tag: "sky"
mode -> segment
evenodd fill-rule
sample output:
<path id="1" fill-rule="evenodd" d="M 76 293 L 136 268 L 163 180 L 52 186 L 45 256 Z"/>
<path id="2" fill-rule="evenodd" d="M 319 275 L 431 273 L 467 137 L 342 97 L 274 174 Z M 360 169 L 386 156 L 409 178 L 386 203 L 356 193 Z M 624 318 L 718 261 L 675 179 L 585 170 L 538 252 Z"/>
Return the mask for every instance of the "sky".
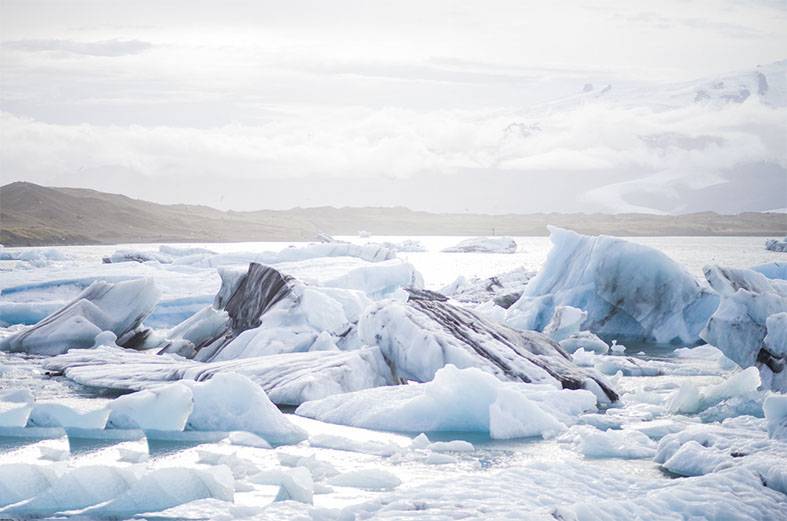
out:
<path id="1" fill-rule="evenodd" d="M 74 1 L 0 0 L 0 186 L 15 181 L 97 189 L 162 203 L 204 204 L 222 209 L 247 210 L 318 206 L 405 206 L 418 210 L 465 213 L 616 212 L 681 213 L 710 210 L 725 213 L 787 209 L 787 2 L 746 0 L 633 2 L 429 1 Z"/>

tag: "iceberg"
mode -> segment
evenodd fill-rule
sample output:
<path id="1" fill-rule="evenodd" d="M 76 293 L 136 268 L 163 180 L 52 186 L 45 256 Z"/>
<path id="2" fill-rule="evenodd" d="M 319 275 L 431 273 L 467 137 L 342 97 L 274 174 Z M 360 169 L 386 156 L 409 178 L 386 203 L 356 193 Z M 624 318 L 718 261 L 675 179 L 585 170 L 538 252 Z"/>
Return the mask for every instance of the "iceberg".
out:
<path id="1" fill-rule="evenodd" d="M 787 236 L 783 240 L 771 239 L 766 240 L 765 246 L 766 250 L 777 252 L 787 252 Z"/>
<path id="2" fill-rule="evenodd" d="M 339 394 L 393 383 L 391 372 L 378 347 L 371 347 L 350 351 L 314 351 L 302 353 L 291 353 L 205 363 L 192 361 L 170 354 L 154 355 L 148 352 L 139 352 L 105 346 L 93 350 L 73 351 L 47 360 L 43 367 L 51 375 L 62 375 L 78 383 L 93 387 L 126 390 L 148 389 L 177 380 L 203 381 L 223 373 L 236 373 L 244 375 L 260 386 L 274 403 L 282 405 L 299 405 L 305 401 L 318 399 L 334 394 Z"/>
<path id="3" fill-rule="evenodd" d="M 409 380 L 428 383 L 438 371 L 449 363 L 461 368 L 477 367 L 505 381 L 548 384 L 557 387 L 592 390 L 601 401 L 615 401 L 617 396 L 600 375 L 581 369 L 572 362 L 570 356 L 554 341 L 537 332 L 515 330 L 471 310 L 444 301 L 444 297 L 423 291 L 411 291 L 407 302 L 392 300 L 380 301 L 367 308 L 358 323 L 359 337 L 365 344 L 378 345 L 392 369 L 395 379 L 402 382 Z"/>
<path id="4" fill-rule="evenodd" d="M 431 382 L 376 388 L 328 397 L 321 400 L 305 402 L 296 409 L 296 414 L 332 423 L 397 432 L 428 432 L 447 431 L 488 433 L 493 439 L 504 439 L 548 435 L 565 431 L 568 424 L 574 423 L 574 418 L 583 413 L 596 410 L 596 396 L 589 391 L 557 389 L 553 386 L 508 382 L 504 382 L 477 368 L 460 369 L 450 364 L 438 371 Z"/>
<path id="5" fill-rule="evenodd" d="M 700 332 L 718 305 L 719 295 L 702 285 L 681 266 L 659 251 L 652 248 L 609 236 L 592 237 L 550 226 L 552 249 L 543 267 L 525 288 L 522 297 L 508 309 L 505 320 L 508 325 L 522 329 L 544 330 L 557 306 L 571 306 L 584 310 L 588 315 L 581 327 L 601 336 L 638 341 L 662 343 L 698 343 Z"/>
<path id="6" fill-rule="evenodd" d="M 716 311 L 709 319 L 700 336 L 707 342 L 718 348 L 729 358 L 744 368 L 754 366 L 758 368 L 763 388 L 787 393 L 787 373 L 785 369 L 787 353 L 787 281 L 767 278 L 760 273 L 747 269 L 725 268 L 712 265 L 704 268 L 705 275 L 711 286 L 723 297 Z"/>
<path id="7" fill-rule="evenodd" d="M 96 336 L 105 331 L 111 331 L 118 339 L 118 344 L 129 347 L 134 347 L 142 344 L 150 331 L 141 327 L 143 320 L 151 314 L 161 294 L 152 278 L 120 282 L 113 284 L 100 281 L 93 283 L 72 302 L 34 325 L 0 341 L 0 350 L 43 355 L 53 355 L 63 353 L 72 348 L 85 349 L 95 347 Z"/>
<path id="8" fill-rule="evenodd" d="M 453 246 L 443 249 L 442 252 L 451 253 L 495 253 L 512 254 L 516 252 L 517 248 L 517 244 L 515 240 L 510 237 L 477 237 L 464 240 Z"/>

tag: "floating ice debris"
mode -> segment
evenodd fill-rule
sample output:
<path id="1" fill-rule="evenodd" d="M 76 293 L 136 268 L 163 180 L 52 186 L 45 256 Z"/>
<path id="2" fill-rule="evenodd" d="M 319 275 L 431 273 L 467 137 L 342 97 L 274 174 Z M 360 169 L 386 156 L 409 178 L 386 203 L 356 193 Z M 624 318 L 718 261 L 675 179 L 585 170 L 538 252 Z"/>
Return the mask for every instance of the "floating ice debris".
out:
<path id="1" fill-rule="evenodd" d="M 59 354 L 74 348 L 94 348 L 96 336 L 105 331 L 111 331 L 118 339 L 118 344 L 136 346 L 143 342 L 149 331 L 141 329 L 142 321 L 151 314 L 161 294 L 156 287 L 152 278 L 114 283 L 96 282 L 91 285 L 73 301 L 33 326 L 0 340 L 0 349 L 7 351 L 49 355 Z"/>
<path id="2" fill-rule="evenodd" d="M 297 467 L 290 470 L 284 470 L 280 471 L 280 489 L 274 501 L 282 501 L 291 500 L 303 503 L 312 504 L 314 492 L 314 484 L 311 473 L 305 467 Z"/>
<path id="3" fill-rule="evenodd" d="M 443 249 L 442 252 L 455 253 L 500 253 L 511 254 L 516 252 L 517 244 L 515 240 L 510 237 L 476 237 L 461 241 L 454 246 Z"/>
<path id="4" fill-rule="evenodd" d="M 361 469 L 339 474 L 328 479 L 327 483 L 331 485 L 338 486 L 358 488 L 368 490 L 389 490 L 395 488 L 401 484 L 401 480 L 392 473 L 382 469 L 373 469 Z"/>
<path id="5" fill-rule="evenodd" d="M 767 397 L 763 404 L 763 409 L 767 422 L 767 426 L 769 437 L 787 442 L 787 396 L 774 394 Z"/>
<path id="6" fill-rule="evenodd" d="M 559 342 L 560 346 L 569 353 L 575 353 L 581 349 L 587 352 L 593 352 L 597 354 L 605 354 L 609 351 L 610 346 L 596 335 L 588 331 L 580 331 L 564 339 Z"/>
<path id="7" fill-rule="evenodd" d="M 621 354 L 625 352 L 626 348 L 626 346 L 621 344 L 617 344 L 617 340 L 612 339 L 612 344 L 610 347 L 610 351 L 611 351 L 616 354 Z"/>
<path id="8" fill-rule="evenodd" d="M 546 327 L 557 306 L 574 306 L 588 312 L 582 328 L 602 336 L 615 336 L 619 338 L 662 343 L 675 342 L 694 343 L 699 341 L 699 333 L 717 306 L 720 297 L 702 285 L 681 266 L 656 249 L 607 236 L 591 237 L 549 226 L 553 247 L 543 267 L 524 289 L 523 296 L 508 309 L 506 324 L 523 329 L 542 330 Z"/>
<path id="9" fill-rule="evenodd" d="M 194 400 L 190 388 L 177 384 L 171 384 L 150 390 L 144 390 L 117 398 L 110 403 L 109 407 L 112 412 L 107 423 L 110 427 L 122 429 L 152 429 L 166 431 L 182 431 L 194 407 Z"/>
<path id="10" fill-rule="evenodd" d="M 9 389 L 7 390 L 0 390 L 0 427 L 24 427 L 27 423 L 33 408 L 34 397 L 30 391 L 26 389 Z"/>
<path id="11" fill-rule="evenodd" d="M 617 430 L 602 430 L 589 425 L 577 425 L 572 427 L 560 437 L 561 441 L 574 443 L 584 456 L 595 458 L 652 458 L 656 452 L 656 444 L 644 433 L 629 429 Z"/>

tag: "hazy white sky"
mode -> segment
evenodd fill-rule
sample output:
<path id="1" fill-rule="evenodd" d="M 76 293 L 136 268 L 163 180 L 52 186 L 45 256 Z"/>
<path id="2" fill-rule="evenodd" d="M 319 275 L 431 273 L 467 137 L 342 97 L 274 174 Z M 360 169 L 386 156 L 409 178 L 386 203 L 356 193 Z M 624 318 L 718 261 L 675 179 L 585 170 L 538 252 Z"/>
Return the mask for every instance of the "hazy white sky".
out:
<path id="1" fill-rule="evenodd" d="M 768 96 L 754 96 L 742 103 L 693 103 L 699 88 L 719 77 L 726 78 L 724 93 L 756 89 L 755 67 L 787 58 L 787 4 L 783 1 L 546 2 L 368 1 L 219 2 L 1 1 L 0 11 L 0 185 L 20 179 L 50 185 L 91 187 L 161 202 L 203 203 L 223 208 L 248 209 L 324 205 L 403 205 L 425 210 L 489 212 L 763 210 L 787 207 L 783 63 L 770 71 Z M 749 179 L 746 197 L 741 197 L 740 184 Z M 580 97 L 586 84 L 593 84 L 590 93 Z"/>

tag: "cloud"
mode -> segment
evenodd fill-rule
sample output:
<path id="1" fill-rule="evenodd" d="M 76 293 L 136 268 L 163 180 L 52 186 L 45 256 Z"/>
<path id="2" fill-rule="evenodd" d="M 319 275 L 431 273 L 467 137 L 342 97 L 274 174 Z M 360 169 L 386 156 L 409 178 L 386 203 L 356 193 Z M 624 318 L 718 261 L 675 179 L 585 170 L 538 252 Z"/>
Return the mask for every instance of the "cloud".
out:
<path id="1" fill-rule="evenodd" d="M 41 39 L 39 40 L 15 40 L 2 42 L 4 47 L 23 52 L 35 52 L 58 51 L 81 55 L 111 57 L 118 57 L 139 54 L 153 47 L 152 43 L 139 40 L 111 40 L 88 42 L 69 40 Z"/>

